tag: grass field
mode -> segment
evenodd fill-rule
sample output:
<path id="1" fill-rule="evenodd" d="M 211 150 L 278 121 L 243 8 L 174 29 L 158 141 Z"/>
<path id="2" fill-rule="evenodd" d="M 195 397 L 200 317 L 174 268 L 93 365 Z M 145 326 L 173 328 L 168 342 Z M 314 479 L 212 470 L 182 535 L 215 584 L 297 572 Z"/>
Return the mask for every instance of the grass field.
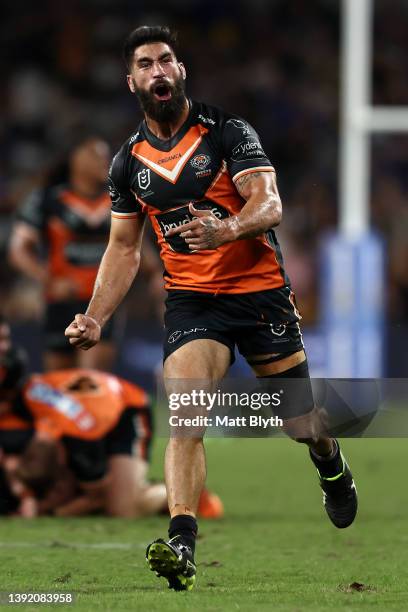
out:
<path id="1" fill-rule="evenodd" d="M 30 522 L 14 519 L 3 520 L 0 527 L 1 591 L 72 591 L 76 593 L 75 610 L 163 610 L 167 612 L 190 610 L 209 611 L 262 610 L 281 611 L 372 610 L 406 610 L 408 606 L 408 489 L 405 477 L 408 452 L 406 440 L 344 440 L 343 447 L 354 471 L 360 498 L 360 510 L 357 522 L 348 530 L 338 531 L 330 524 L 323 510 L 316 474 L 303 447 L 285 439 L 229 440 L 212 439 L 208 441 L 209 486 L 222 495 L 226 510 L 226 517 L 220 522 L 201 522 L 196 559 L 199 573 L 196 590 L 191 593 L 175 593 L 166 589 L 164 579 L 158 579 L 145 567 L 144 550 L 149 541 L 166 533 L 167 519 L 159 518 L 136 521 L 94 518 L 70 520 L 45 519 Z M 163 441 L 157 440 L 153 475 L 160 478 Z M 18 609 L 37 610 L 42 606 L 30 605 Z M 361 591 L 349 587 L 354 583 L 362 584 Z"/>

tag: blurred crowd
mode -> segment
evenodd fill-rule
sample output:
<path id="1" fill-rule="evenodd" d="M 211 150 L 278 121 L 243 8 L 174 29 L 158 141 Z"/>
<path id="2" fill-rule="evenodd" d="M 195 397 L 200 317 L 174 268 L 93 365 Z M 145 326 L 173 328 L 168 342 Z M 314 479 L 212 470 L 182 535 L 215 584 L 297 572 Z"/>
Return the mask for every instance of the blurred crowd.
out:
<path id="1" fill-rule="evenodd" d="M 39 0 L 35 5 L 18 0 L 4 0 L 0 32 L 4 49 L 0 57 L 3 85 L 0 95 L 0 104 L 3 120 L 0 126 L 0 247 L 3 261 L 13 216 L 28 192 L 41 182 L 44 173 L 62 149 L 71 131 L 80 123 L 106 138 L 114 151 L 137 125 L 141 116 L 135 100 L 127 91 L 121 45 L 128 31 L 139 24 L 164 23 L 177 27 L 180 39 L 179 57 L 185 62 L 188 73 L 188 91 L 191 96 L 222 107 L 247 118 L 260 133 L 265 149 L 276 167 L 284 208 L 284 221 L 278 232 L 289 272 L 307 325 L 319 321 L 318 253 L 321 235 L 336 225 L 339 128 L 339 84 L 340 4 L 337 0 L 237 0 L 233 2 L 216 0 L 141 0 L 137 2 L 129 0 Z M 408 249 L 408 208 L 406 204 L 408 138 L 399 136 L 373 138 L 372 219 L 389 244 L 389 314 L 395 322 L 408 319 L 408 268 L 404 263 Z M 402 0 L 375 0 L 373 99 L 375 104 L 408 104 L 408 39 L 406 35 L 407 3 Z M 37 286 L 22 281 L 6 264 L 0 270 L 0 298 L 7 315 L 12 318 L 40 317 L 41 309 Z M 134 316 L 151 317 L 150 309 L 136 297 L 142 286 L 133 293 Z"/>

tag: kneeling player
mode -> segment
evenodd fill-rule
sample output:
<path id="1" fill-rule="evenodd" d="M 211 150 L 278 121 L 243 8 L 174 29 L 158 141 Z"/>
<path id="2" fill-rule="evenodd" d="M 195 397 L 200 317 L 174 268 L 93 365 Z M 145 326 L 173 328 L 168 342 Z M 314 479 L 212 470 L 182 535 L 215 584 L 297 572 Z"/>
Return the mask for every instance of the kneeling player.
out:
<path id="1" fill-rule="evenodd" d="M 152 484 L 146 480 L 152 431 L 151 426 L 151 410 L 147 394 L 140 388 L 122 379 L 96 371 L 76 369 L 30 376 L 23 386 L 19 387 L 21 368 L 16 367 L 17 355 L 5 367 L 10 369 L 0 389 L 0 395 L 9 398 L 0 420 L 0 445 L 4 451 L 3 464 L 5 471 L 3 487 L 22 498 L 19 508 L 21 513 L 27 516 L 48 513 L 64 516 L 82 515 L 97 511 L 113 516 L 130 517 L 144 516 L 162 511 L 168 505 L 165 487 L 162 483 Z M 222 513 L 222 505 L 219 499 L 207 492 L 201 497 L 201 515 L 217 519 Z M 9 493 L 4 510 L 17 511 L 18 505 Z M 40 498 L 27 497 L 27 488 Z"/>

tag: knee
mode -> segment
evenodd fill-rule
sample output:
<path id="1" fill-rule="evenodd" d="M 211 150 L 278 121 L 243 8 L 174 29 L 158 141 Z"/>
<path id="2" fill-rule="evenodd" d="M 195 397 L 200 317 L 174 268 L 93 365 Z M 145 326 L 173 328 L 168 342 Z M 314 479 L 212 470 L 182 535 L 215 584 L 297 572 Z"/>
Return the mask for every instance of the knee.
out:
<path id="1" fill-rule="evenodd" d="M 313 415 L 310 413 L 307 415 L 285 420 L 282 428 L 286 435 L 296 442 L 309 445 L 315 443 L 319 437 L 319 429 Z"/>

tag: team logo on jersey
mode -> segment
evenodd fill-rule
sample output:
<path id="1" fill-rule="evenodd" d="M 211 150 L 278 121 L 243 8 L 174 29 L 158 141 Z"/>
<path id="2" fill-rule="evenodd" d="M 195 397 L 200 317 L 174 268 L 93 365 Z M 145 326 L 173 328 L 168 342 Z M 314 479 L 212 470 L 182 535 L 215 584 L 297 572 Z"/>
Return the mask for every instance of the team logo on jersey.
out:
<path id="1" fill-rule="evenodd" d="M 271 333 L 277 336 L 282 336 L 286 331 L 286 326 L 285 324 L 273 323 L 275 324 L 270 324 Z"/>
<path id="2" fill-rule="evenodd" d="M 143 169 L 142 171 L 138 172 L 137 177 L 138 175 L 138 185 L 140 189 L 145 190 L 149 187 L 151 179 L 150 173 L 150 169 Z"/>
<path id="3" fill-rule="evenodd" d="M 199 154 L 194 157 L 190 160 L 190 164 L 196 169 L 199 170 L 205 170 L 211 161 L 211 160 L 210 156 L 203 154 Z"/>
<path id="4" fill-rule="evenodd" d="M 250 134 L 250 129 L 248 125 L 243 121 L 239 119 L 229 119 L 226 123 L 226 124 L 230 124 L 241 131 L 244 136 L 249 136 Z"/>

